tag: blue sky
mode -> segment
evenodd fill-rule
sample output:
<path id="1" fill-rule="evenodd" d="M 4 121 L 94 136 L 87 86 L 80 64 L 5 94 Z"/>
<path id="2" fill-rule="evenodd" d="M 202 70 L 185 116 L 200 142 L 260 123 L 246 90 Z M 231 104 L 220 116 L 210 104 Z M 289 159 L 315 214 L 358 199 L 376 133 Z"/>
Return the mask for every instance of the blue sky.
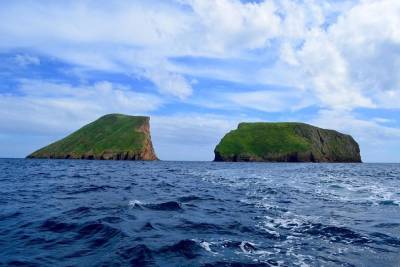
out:
<path id="1" fill-rule="evenodd" d="M 107 113 L 120 113 L 151 116 L 152 135 L 155 148 L 160 158 L 166 160 L 212 160 L 214 147 L 226 132 L 237 127 L 238 123 L 244 121 L 299 121 L 337 130 L 353 135 L 360 144 L 363 160 L 369 162 L 400 162 L 400 30 L 400 2 L 396 0 L 325 1 L 309 0 L 283 0 L 247 1 L 232 0 L 68 1 L 15 1 L 0 3 L 0 129 L 0 157 L 23 157 L 35 150 L 70 133 L 85 124 Z"/>

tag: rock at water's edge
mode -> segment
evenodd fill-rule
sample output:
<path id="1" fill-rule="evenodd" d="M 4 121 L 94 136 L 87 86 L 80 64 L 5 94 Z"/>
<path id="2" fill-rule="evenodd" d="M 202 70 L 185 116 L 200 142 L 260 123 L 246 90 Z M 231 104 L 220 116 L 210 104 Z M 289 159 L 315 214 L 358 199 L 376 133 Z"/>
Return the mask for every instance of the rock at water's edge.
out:
<path id="1" fill-rule="evenodd" d="M 216 147 L 214 151 L 215 157 L 214 161 L 222 161 L 239 162 L 244 161 L 267 162 L 361 162 L 360 149 L 356 141 L 349 135 L 343 134 L 333 130 L 329 130 L 302 123 L 240 123 L 237 129 L 232 131 L 225 135 Z"/>
<path id="2" fill-rule="evenodd" d="M 144 116 L 131 116 L 119 114 L 110 114 L 104 116 L 93 122 L 83 127 L 65 138 L 53 143 L 30 154 L 27 158 L 67 159 L 87 159 L 110 160 L 157 160 L 151 140 L 149 118 Z"/>

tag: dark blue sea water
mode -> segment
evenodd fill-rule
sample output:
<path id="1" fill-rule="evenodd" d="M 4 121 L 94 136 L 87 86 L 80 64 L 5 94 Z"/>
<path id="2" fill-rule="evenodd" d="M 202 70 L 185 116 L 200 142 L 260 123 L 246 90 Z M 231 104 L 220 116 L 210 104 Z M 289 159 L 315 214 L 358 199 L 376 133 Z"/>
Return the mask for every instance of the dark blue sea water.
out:
<path id="1" fill-rule="evenodd" d="M 0 165 L 0 265 L 33 266 L 400 266 L 400 164 L 284 164 L 250 163 L 162 162 L 79 161 L 67 160 L 14 160 L 2 159 Z"/>

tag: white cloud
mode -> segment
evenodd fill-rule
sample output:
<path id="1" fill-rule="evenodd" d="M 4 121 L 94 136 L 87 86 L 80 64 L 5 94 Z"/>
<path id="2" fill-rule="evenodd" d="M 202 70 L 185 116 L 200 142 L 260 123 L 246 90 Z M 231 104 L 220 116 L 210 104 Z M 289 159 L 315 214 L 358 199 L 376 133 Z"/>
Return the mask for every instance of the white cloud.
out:
<path id="1" fill-rule="evenodd" d="M 247 58 L 256 62 L 265 60 L 270 73 L 284 72 L 280 76 L 298 77 L 298 83 L 308 88 L 311 93 L 317 95 L 322 107 L 348 109 L 359 107 L 382 107 L 376 96 L 386 90 L 399 90 L 400 76 L 398 70 L 400 65 L 399 44 L 400 5 L 398 0 L 372 0 L 339 2 L 310 0 L 304 1 L 269 1 L 244 3 L 238 0 L 177 0 L 169 2 L 136 1 L 112 3 L 105 1 L 56 2 L 52 1 L 23 3 L 18 1 L 3 3 L 0 12 L 3 22 L 0 26 L 1 41 L 0 48 L 7 49 L 26 47 L 71 63 L 91 68 L 140 75 L 153 81 L 159 88 L 160 92 L 184 99 L 191 95 L 192 89 L 185 77 L 186 73 L 201 73 L 211 78 L 216 77 L 232 81 L 269 83 L 263 72 L 251 73 L 239 65 L 235 69 L 219 66 L 207 71 L 195 66 L 185 70 L 177 67 L 168 59 L 172 57 L 201 56 L 220 58 Z M 275 60 L 266 52 L 275 50 L 280 51 L 281 62 L 270 63 Z M 291 66 L 288 71 L 283 70 L 280 63 L 286 63 Z"/>
<path id="2" fill-rule="evenodd" d="M 304 45 L 298 53 L 301 68 L 302 68 L 311 81 L 313 90 L 320 99 L 322 105 L 341 109 L 345 108 L 362 107 L 373 107 L 371 100 L 362 95 L 361 91 L 355 84 L 350 81 L 349 69 L 350 67 L 342 55 L 340 50 L 336 47 L 325 33 L 319 30 L 311 32 Z"/>
<path id="3" fill-rule="evenodd" d="M 223 116 L 211 114 L 190 113 L 186 114 L 180 113 L 164 116 L 151 116 L 151 122 L 152 138 L 155 149 L 160 159 L 167 160 L 213 160 L 214 156 L 213 152 L 215 147 L 226 133 L 236 128 L 239 122 L 248 121 L 260 121 L 260 118 L 250 118 L 246 116 Z"/>
<path id="4" fill-rule="evenodd" d="M 178 74 L 165 71 L 161 69 L 152 69 L 146 71 L 144 75 L 154 83 L 158 87 L 160 92 L 163 93 L 168 94 L 179 97 L 181 99 L 185 99 L 192 94 L 192 89 L 191 85 L 183 76 Z"/>
<path id="5" fill-rule="evenodd" d="M 80 68 L 109 71 L 144 77 L 156 85 L 159 93 L 179 98 L 186 103 L 220 109 L 253 109 L 269 112 L 295 110 L 311 105 L 324 109 L 319 114 L 321 119 L 315 123 L 327 123 L 333 128 L 348 130 L 366 143 L 379 142 L 381 134 L 392 140 L 397 140 L 398 129 L 383 126 L 384 120 L 359 120 L 354 110 L 360 107 L 374 109 L 400 109 L 400 2 L 396 0 L 317 1 L 273 0 L 245 3 L 238 0 L 197 0 L 109 2 L 88 0 L 84 1 L 2 1 L 0 8 L 0 37 L 0 51 L 7 52 L 26 49 L 29 53 L 16 55 L 15 61 L 22 66 L 41 63 L 35 54 L 56 58 Z M 165 101 L 156 96 L 137 92 L 123 86 L 106 83 L 84 86 L 27 80 L 22 82 L 19 91 L 23 96 L 0 94 L 2 130 L 13 131 L 20 126 L 25 129 L 74 128 L 62 125 L 61 121 L 86 122 L 101 114 L 116 111 L 130 113 L 155 111 Z M 203 90 L 210 90 L 211 99 L 199 99 L 195 86 L 188 81 L 190 76 L 257 85 L 258 91 L 239 92 L 234 89 L 221 91 L 215 86 Z M 204 65 L 187 63 L 179 64 L 170 59 L 176 57 L 205 58 L 218 59 L 219 64 Z"/>
<path id="6" fill-rule="evenodd" d="M 319 27 L 325 22 L 324 4 L 318 3 L 314 0 L 298 1 L 284 0 L 282 1 L 276 1 L 280 7 L 279 10 L 284 18 L 280 29 L 280 36 L 289 39 L 295 39 L 302 38 L 306 35 L 308 30 L 312 28 Z"/>
<path id="7" fill-rule="evenodd" d="M 117 85 L 106 82 L 99 82 L 93 85 L 84 85 L 74 86 L 67 84 L 52 82 L 46 82 L 34 80 L 22 80 L 16 94 L 0 94 L 0 129 L 2 133 L 19 133 L 35 134 L 66 133 L 64 131 L 73 129 L 96 118 L 108 113 L 145 114 L 160 107 L 164 103 L 161 99 L 153 95 L 136 92 L 125 86 Z"/>
<path id="8" fill-rule="evenodd" d="M 161 3 L 156 6 L 143 1 L 123 2 L 111 4 L 105 0 L 101 5 L 98 1 L 72 2 L 25 2 L 2 3 L 0 15 L 5 23 L 0 24 L 0 34 L 2 38 L 0 49 L 7 50 L 18 48 L 27 48 L 44 55 L 54 57 L 70 63 L 96 70 L 102 70 L 132 74 L 144 74 L 143 70 L 156 67 L 161 62 L 165 61 L 168 55 L 180 50 L 179 39 L 182 31 L 187 31 L 187 15 L 170 5 Z M 161 91 L 180 97 L 189 95 L 190 91 L 183 76 L 169 71 L 165 66 L 160 66 L 162 73 L 168 73 L 161 78 L 155 80 L 157 85 L 162 85 Z"/>
<path id="9" fill-rule="evenodd" d="M 279 89 L 271 90 L 257 90 L 245 88 L 239 86 L 233 89 L 235 90 L 223 89 L 219 90 L 216 88 L 210 87 L 208 91 L 198 95 L 193 99 L 188 100 L 184 103 L 204 108 L 234 112 L 241 112 L 250 110 L 270 113 L 285 112 L 289 111 L 292 112 L 297 111 L 315 105 L 317 100 L 305 90 L 303 90 L 296 88 L 283 87 Z"/>
<path id="10" fill-rule="evenodd" d="M 268 112 L 295 111 L 304 108 L 313 104 L 312 99 L 304 96 L 304 92 L 293 90 L 285 89 L 280 90 L 282 91 L 255 91 L 236 93 L 231 93 L 224 96 L 224 100 L 232 105 L 236 105 L 236 106 Z"/>
<path id="11" fill-rule="evenodd" d="M 298 66 L 299 64 L 299 62 L 295 54 L 295 52 L 292 46 L 288 42 L 284 42 L 281 47 L 280 53 L 280 57 L 282 61 L 290 65 L 294 66 Z"/>
<path id="12" fill-rule="evenodd" d="M 342 13 L 338 18 L 337 22 L 332 24 L 326 29 L 319 27 L 311 28 L 304 36 L 304 44 L 288 60 L 288 53 L 282 53 L 282 59 L 288 62 L 300 62 L 299 68 L 305 72 L 310 82 L 310 86 L 320 99 L 323 106 L 331 108 L 348 109 L 359 107 L 366 107 L 371 108 L 384 106 L 379 96 L 388 90 L 397 91 L 400 87 L 400 75 L 398 71 L 400 64 L 400 57 L 398 52 L 400 48 L 400 32 L 397 27 L 400 23 L 400 2 L 391 0 L 367 0 L 361 1 Z"/>
<path id="13" fill-rule="evenodd" d="M 318 117 L 311 121 L 313 123 L 320 126 L 327 128 L 336 129 L 345 132 L 350 133 L 360 140 L 369 142 L 374 141 L 381 145 L 383 143 L 390 139 L 400 140 L 400 129 L 386 126 L 380 124 L 383 118 L 377 121 L 372 119 L 371 120 L 359 119 L 351 113 L 346 111 L 330 110 L 322 110 L 318 112 Z"/>
<path id="14" fill-rule="evenodd" d="M 37 57 L 25 54 L 19 54 L 15 56 L 15 61 L 19 66 L 24 67 L 30 65 L 40 65 L 40 59 Z"/>
<path id="15" fill-rule="evenodd" d="M 389 123 L 393 123 L 396 121 L 392 119 L 378 117 L 374 117 L 373 119 L 372 117 L 372 121 L 382 124 Z"/>
<path id="16" fill-rule="evenodd" d="M 400 88 L 392 90 L 386 90 L 382 92 L 377 92 L 374 99 L 379 107 L 386 109 L 400 109 Z"/>
<path id="17" fill-rule="evenodd" d="M 0 15 L 5 23 L 0 24 L 1 43 L 0 49 L 7 50 L 15 48 L 28 48 L 39 53 L 60 59 L 73 64 L 99 70 L 133 73 L 150 79 L 158 86 L 160 91 L 183 99 L 191 94 L 191 89 L 183 74 L 174 71 L 175 67 L 168 59 L 177 56 L 204 56 L 225 58 L 242 54 L 244 50 L 264 47 L 270 39 L 276 37 L 279 31 L 280 18 L 275 13 L 275 6 L 273 2 L 251 3 L 244 4 L 237 0 L 206 1 L 182 1 L 184 6 L 168 2 L 157 2 L 157 4 L 142 1 L 120 2 L 111 4 L 107 1 L 63 2 L 13 2 L 3 3 L 0 9 Z"/>
<path id="18" fill-rule="evenodd" d="M 212 52 L 224 55 L 225 53 L 235 51 L 238 49 L 249 49 L 262 48 L 267 44 L 268 40 L 277 36 L 280 29 L 280 17 L 274 12 L 277 10 L 273 1 L 267 1 L 259 3 L 243 3 L 238 0 L 222 0 L 218 1 L 208 0 L 190 0 L 181 2 L 189 3 L 196 18 L 196 29 L 200 31 L 200 42 L 195 50 L 202 51 Z"/>

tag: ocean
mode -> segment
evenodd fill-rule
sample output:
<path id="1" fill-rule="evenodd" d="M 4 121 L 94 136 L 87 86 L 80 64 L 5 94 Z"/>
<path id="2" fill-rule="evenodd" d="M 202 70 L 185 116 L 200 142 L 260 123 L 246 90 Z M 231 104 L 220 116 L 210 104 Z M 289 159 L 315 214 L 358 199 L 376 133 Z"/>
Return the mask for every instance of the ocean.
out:
<path id="1" fill-rule="evenodd" d="M 400 164 L 334 164 L 258 163 L 168 162 L 50 160 L 0 159 L 0 266 L 230 266 L 400 266 Z"/>

